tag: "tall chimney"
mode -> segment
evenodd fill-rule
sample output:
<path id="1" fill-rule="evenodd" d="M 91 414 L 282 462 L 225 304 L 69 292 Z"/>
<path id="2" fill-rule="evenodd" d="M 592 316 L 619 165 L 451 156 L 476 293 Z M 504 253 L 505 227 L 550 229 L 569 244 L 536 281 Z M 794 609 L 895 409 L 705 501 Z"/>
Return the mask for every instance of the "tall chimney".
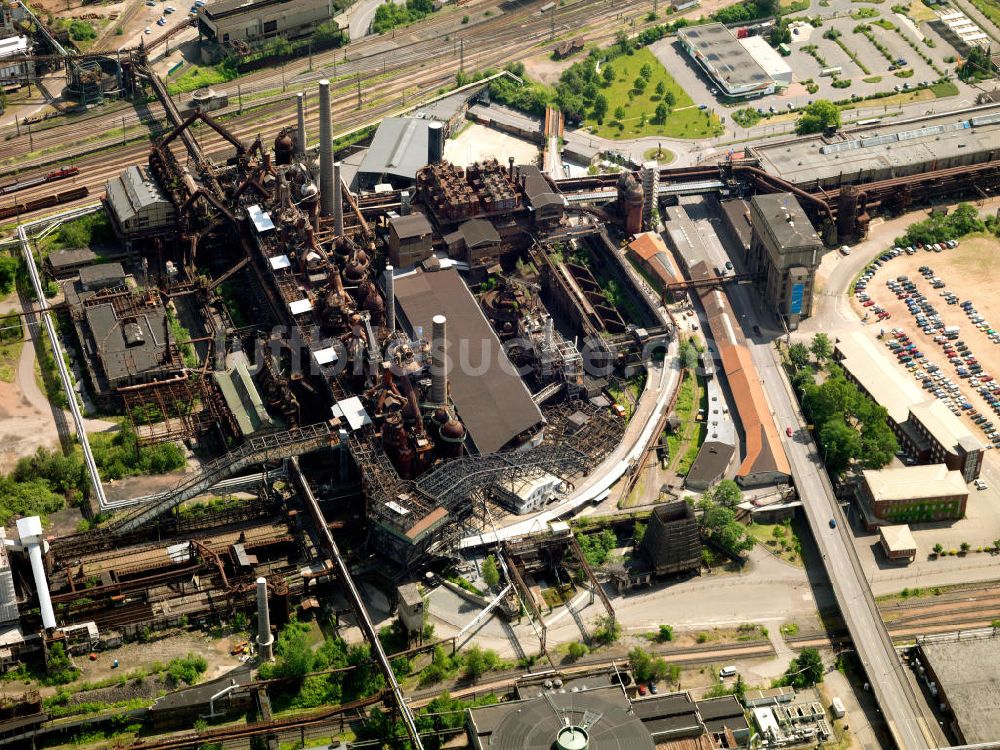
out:
<path id="1" fill-rule="evenodd" d="M 299 157 L 304 157 L 306 152 L 307 147 L 305 123 L 305 98 L 303 92 L 297 93 L 297 132 L 296 143 L 297 145 L 296 152 Z"/>
<path id="2" fill-rule="evenodd" d="M 343 236 L 344 232 L 343 199 L 342 193 L 343 189 L 341 177 L 341 164 L 339 161 L 334 163 L 333 168 L 334 172 L 333 181 L 333 207 L 335 223 L 335 232 L 338 237 Z"/>
<path id="3" fill-rule="evenodd" d="M 444 124 L 438 121 L 431 121 L 428 126 L 428 164 L 433 164 L 438 163 L 443 160 L 444 137 Z"/>
<path id="4" fill-rule="evenodd" d="M 332 120 L 329 83 L 329 79 L 321 79 L 319 83 L 320 135 L 319 153 L 320 157 L 320 174 L 321 216 L 330 217 L 334 210 L 334 171 L 332 145 Z"/>
<path id="5" fill-rule="evenodd" d="M 446 331 L 446 317 L 442 315 L 435 315 L 432 320 L 432 331 L 431 354 L 432 358 L 431 369 L 432 384 L 431 389 L 431 401 L 436 404 L 445 404 L 447 396 L 447 354 Z"/>
<path id="6" fill-rule="evenodd" d="M 267 583 L 265 578 L 259 576 L 256 580 L 258 616 L 258 628 L 257 643 L 261 662 L 268 661 L 273 661 L 273 636 L 270 629 L 270 624 L 267 595 Z"/>
<path id="7" fill-rule="evenodd" d="M 409 190 L 403 190 L 400 194 L 400 215 L 405 216 L 411 214 L 411 205 L 412 197 Z"/>
<path id="8" fill-rule="evenodd" d="M 554 324 L 553 319 L 550 315 L 545 321 L 544 328 L 544 337 L 545 345 L 550 348 L 553 346 L 554 336 Z"/>
<path id="9" fill-rule="evenodd" d="M 384 275 L 385 308 L 386 318 L 386 326 L 390 333 L 395 330 L 395 308 L 393 266 L 387 264 Z"/>

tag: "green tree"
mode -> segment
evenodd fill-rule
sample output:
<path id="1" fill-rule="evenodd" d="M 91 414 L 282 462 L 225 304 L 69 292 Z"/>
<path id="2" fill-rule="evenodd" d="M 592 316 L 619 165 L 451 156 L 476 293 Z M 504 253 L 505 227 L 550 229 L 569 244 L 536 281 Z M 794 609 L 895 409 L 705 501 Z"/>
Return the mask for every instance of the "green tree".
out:
<path id="1" fill-rule="evenodd" d="M 792 659 L 786 672 L 786 679 L 791 686 L 800 689 L 812 687 L 823 680 L 824 669 L 821 657 L 818 650 L 814 648 L 804 648 L 796 658 Z"/>
<path id="2" fill-rule="evenodd" d="M 499 572 L 495 558 L 492 554 L 486 557 L 483 563 L 481 572 L 483 580 L 490 589 L 494 589 L 498 585 L 500 578 Z"/>
<path id="3" fill-rule="evenodd" d="M 651 81 L 654 72 L 652 67 L 648 62 L 642 65 L 639 73 L 641 78 L 643 78 L 646 82 Z"/>
<path id="4" fill-rule="evenodd" d="M 655 90 L 655 94 L 661 98 L 665 95 L 666 91 L 666 87 L 665 82 L 662 80 L 657 83 Z"/>
<path id="5" fill-rule="evenodd" d="M 668 642 L 673 640 L 674 635 L 674 631 L 672 626 L 665 624 L 660 624 L 656 639 L 659 642 Z"/>
<path id="6" fill-rule="evenodd" d="M 821 444 L 824 461 L 829 471 L 833 474 L 839 474 L 847 468 L 852 459 L 860 455 L 861 445 L 860 438 L 856 430 L 847 425 L 842 418 L 834 417 L 823 424 L 819 432 L 819 440 Z"/>
<path id="7" fill-rule="evenodd" d="M 263 676 L 268 677 L 301 678 L 313 669 L 314 656 L 309 638 L 309 626 L 293 618 L 285 625 L 274 645 L 274 650 L 276 657 L 274 665 L 266 665 L 267 669 L 262 669 Z"/>
<path id="8" fill-rule="evenodd" d="M 619 122 L 623 122 L 626 114 L 626 112 L 623 106 L 620 105 L 615 108 L 614 113 L 615 119 Z"/>
<path id="9" fill-rule="evenodd" d="M 601 124 L 606 115 L 608 110 L 608 101 L 605 95 L 599 94 L 594 98 L 593 109 L 593 114 L 595 119 Z"/>
<path id="10" fill-rule="evenodd" d="M 818 362 L 822 363 L 828 359 L 833 354 L 833 347 L 828 335 L 821 332 L 814 336 L 810 346 L 810 351 L 816 358 Z"/>
<path id="11" fill-rule="evenodd" d="M 667 91 L 663 101 L 666 103 L 667 107 L 672 109 L 676 104 L 676 94 L 672 91 Z"/>
<path id="12" fill-rule="evenodd" d="M 653 659 L 645 650 L 640 647 L 634 647 L 628 654 L 629 661 L 632 667 L 635 678 L 638 682 L 647 682 L 652 676 L 652 668 Z"/>
<path id="13" fill-rule="evenodd" d="M 709 489 L 707 494 L 712 501 L 724 507 L 734 507 L 739 504 L 742 498 L 741 490 L 734 480 L 724 479 Z"/>
<path id="14" fill-rule="evenodd" d="M 19 267 L 19 262 L 16 258 L 6 255 L 0 256 L 0 293 L 6 295 L 10 293 L 13 287 L 17 271 Z"/>
<path id="15" fill-rule="evenodd" d="M 808 348 L 802 342 L 796 342 L 789 347 L 788 352 L 789 360 L 794 367 L 800 369 L 808 365 L 810 357 Z"/>
<path id="16" fill-rule="evenodd" d="M 662 101 L 657 106 L 655 110 L 655 122 L 661 125 L 665 123 L 669 114 L 668 106 Z"/>
<path id="17" fill-rule="evenodd" d="M 484 650 L 477 646 L 472 646 L 466 650 L 463 658 L 464 666 L 464 676 L 469 679 L 474 680 L 478 679 L 481 675 L 500 666 L 500 661 L 495 651 L 487 649 Z"/>
<path id="18" fill-rule="evenodd" d="M 642 94 L 645 90 L 648 83 L 646 79 L 639 75 L 633 82 L 633 88 L 637 93 Z"/>
<path id="19" fill-rule="evenodd" d="M 825 99 L 819 99 L 806 106 L 802 111 L 796 123 L 796 133 L 801 134 L 819 133 L 831 128 L 837 128 L 841 125 L 840 109 L 830 101 Z"/>
<path id="20" fill-rule="evenodd" d="M 585 656 L 589 653 L 589 649 L 585 644 L 578 642 L 569 643 L 568 652 L 568 658 L 572 661 L 576 661 Z"/>
<path id="21" fill-rule="evenodd" d="M 605 86 L 609 86 L 615 79 L 616 72 L 610 63 L 606 63 L 603 68 L 601 74 Z"/>

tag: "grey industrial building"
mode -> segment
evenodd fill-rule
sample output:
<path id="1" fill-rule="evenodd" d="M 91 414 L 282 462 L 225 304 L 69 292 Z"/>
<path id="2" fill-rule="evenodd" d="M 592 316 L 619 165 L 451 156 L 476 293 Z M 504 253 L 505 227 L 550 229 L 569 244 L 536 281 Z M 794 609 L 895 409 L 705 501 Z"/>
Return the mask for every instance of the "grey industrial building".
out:
<path id="1" fill-rule="evenodd" d="M 801 319 L 809 317 L 812 313 L 815 274 L 824 253 L 824 245 L 796 198 L 788 193 L 755 195 L 750 204 L 752 232 L 748 263 L 751 273 L 757 274 L 762 278 L 765 303 L 784 318 L 789 328 L 795 328 Z"/>
<path id="2" fill-rule="evenodd" d="M 994 629 L 980 631 L 970 631 L 918 638 L 917 645 L 918 675 L 922 669 L 926 670 L 925 679 L 937 692 L 937 700 L 943 707 L 953 731 L 960 745 L 974 745 L 980 743 L 994 743 L 1000 735 L 1000 638 Z"/>
<path id="3" fill-rule="evenodd" d="M 105 206 L 115 232 L 127 247 L 132 240 L 172 234 L 176 229 L 174 206 L 146 167 L 133 165 L 128 167 L 118 176 L 106 183 Z"/>
<path id="4" fill-rule="evenodd" d="M 689 504 L 683 501 L 675 501 L 656 506 L 650 516 L 645 534 L 641 544 L 641 551 L 648 561 L 654 575 L 659 576 L 699 570 L 701 563 L 701 544 L 698 526 L 693 510 Z"/>
<path id="5" fill-rule="evenodd" d="M 429 127 L 434 120 L 411 117 L 389 117 L 381 121 L 357 171 L 356 182 L 361 189 L 370 189 L 380 183 L 388 183 L 398 188 L 404 188 L 413 184 L 417 171 L 428 163 Z"/>
<path id="6" fill-rule="evenodd" d="M 711 23 L 683 28 L 678 31 L 677 37 L 682 47 L 722 90 L 725 95 L 736 98 L 746 98 L 766 95 L 775 92 L 776 83 L 731 30 L 721 23 Z"/>
<path id="7" fill-rule="evenodd" d="M 199 36 L 221 45 L 231 42 L 259 43 L 267 39 L 280 36 L 291 39 L 306 36 L 311 33 L 321 24 L 333 18 L 336 8 L 332 0 L 217 0 L 199 9 L 198 17 Z"/>
<path id="8" fill-rule="evenodd" d="M 471 746 L 477 750 L 550 750 L 554 748 L 588 748 L 592 750 L 637 750 L 675 747 L 690 750 L 707 750 L 745 746 L 749 738 L 749 728 L 738 701 L 733 697 L 695 702 L 687 692 L 668 693 L 632 700 L 623 688 L 591 675 L 585 678 L 570 678 L 557 689 L 536 684 L 516 686 L 516 700 L 467 710 L 466 726 Z M 569 744 L 575 739 L 581 744 Z"/>
<path id="9" fill-rule="evenodd" d="M 396 277 L 395 297 L 403 319 L 412 334 L 418 327 L 429 333 L 433 316 L 444 315 L 447 321 L 448 382 L 450 396 L 473 444 L 480 454 L 492 453 L 506 446 L 515 445 L 541 437 L 543 416 L 521 378 L 517 375 L 500 342 L 469 289 L 454 268 L 430 272 L 420 269 Z"/>
<path id="10" fill-rule="evenodd" d="M 79 273 L 81 269 L 96 262 L 98 255 L 88 248 L 77 248 L 57 251 L 49 254 L 45 260 L 46 270 L 57 280 L 65 279 Z"/>
<path id="11" fill-rule="evenodd" d="M 860 183 L 907 176 L 952 167 L 967 166 L 997 159 L 1000 140 L 1000 105 L 991 104 L 960 114 L 942 114 L 840 131 L 832 135 L 816 135 L 756 145 L 749 149 L 768 173 L 794 184 L 825 187 L 835 187 L 847 183 Z"/>

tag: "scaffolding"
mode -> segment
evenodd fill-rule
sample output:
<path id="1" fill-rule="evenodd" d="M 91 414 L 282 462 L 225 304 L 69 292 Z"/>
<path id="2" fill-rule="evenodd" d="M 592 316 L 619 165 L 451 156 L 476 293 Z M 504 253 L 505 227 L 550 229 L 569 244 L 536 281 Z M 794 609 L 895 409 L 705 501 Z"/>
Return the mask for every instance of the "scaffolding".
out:
<path id="1" fill-rule="evenodd" d="M 206 378 L 184 372 L 170 379 L 119 388 L 117 392 L 123 400 L 124 410 L 141 447 L 186 438 L 195 438 L 226 422 L 231 421 L 231 414 L 218 403 L 215 395 Z M 230 433 L 235 434 L 230 424 Z"/>

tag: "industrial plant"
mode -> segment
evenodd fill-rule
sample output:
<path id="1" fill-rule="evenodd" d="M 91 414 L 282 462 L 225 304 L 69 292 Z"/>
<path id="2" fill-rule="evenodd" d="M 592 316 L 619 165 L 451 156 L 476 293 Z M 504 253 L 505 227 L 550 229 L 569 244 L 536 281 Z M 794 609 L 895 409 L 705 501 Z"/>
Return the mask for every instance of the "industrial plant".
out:
<path id="1" fill-rule="evenodd" d="M 360 69 L 376 57 L 387 80 L 396 54 L 423 70 L 414 17 L 363 54 L 336 50 L 357 32 L 333 0 L 222 0 L 194 5 L 178 28 L 219 78 L 325 35 L 294 72 L 283 67 L 252 93 L 227 80 L 180 94 L 156 71 L 175 31 L 131 46 L 71 54 L 24 3 L 0 4 L 0 28 L 32 27 L 32 38 L 0 33 L 0 79 L 27 84 L 59 68 L 67 97 L 87 108 L 134 95 L 158 122 L 140 133 L 141 157 L 90 176 L 70 164 L 0 185 L 0 217 L 15 220 L 19 306 L 4 325 L 24 321 L 58 428 L 61 453 L 82 462 L 67 494 L 77 526 L 18 511 L 0 534 L 0 672 L 28 681 L 61 664 L 101 664 L 177 633 L 219 634 L 223 658 L 200 685 L 139 685 L 170 669 L 102 674 L 87 691 L 135 681 L 136 705 L 112 707 L 143 728 L 122 741 L 110 713 L 92 719 L 125 748 L 322 747 L 426 747 L 703 750 L 817 745 L 850 736 L 838 687 L 816 688 L 824 676 L 863 683 L 852 717 L 883 715 L 892 747 L 925 750 L 934 731 L 982 743 L 996 723 L 963 684 L 959 662 L 996 654 L 995 633 L 964 640 L 922 636 L 903 664 L 881 615 L 871 568 L 863 570 L 857 550 L 868 544 L 892 564 L 926 563 L 908 522 L 958 523 L 978 511 L 992 454 L 954 410 L 901 377 L 861 327 L 805 348 L 803 340 L 849 312 L 824 303 L 876 272 L 851 254 L 881 223 L 920 206 L 941 222 L 957 199 L 992 200 L 1000 186 L 1000 105 L 991 102 L 954 112 L 912 111 L 803 135 L 771 133 L 725 153 L 693 140 L 675 163 L 662 146 L 610 153 L 600 124 L 567 132 L 570 117 L 549 100 L 527 114 L 489 102 L 496 92 L 526 84 L 514 66 L 467 76 L 464 26 L 435 2 L 431 19 L 454 52 L 445 86 L 395 90 L 392 108 L 364 99 Z M 675 27 L 659 53 L 691 56 L 689 75 L 741 104 L 794 90 L 793 69 L 758 29 L 714 22 Z M 860 460 L 829 478 L 813 439 L 830 425 L 808 423 L 807 399 L 830 377 L 872 405 L 895 465 Z M 0 745 L 31 748 L 76 740 L 89 721 L 68 712 L 72 689 L 37 693 L 0 690 Z M 127 434 L 131 451 L 174 449 L 179 459 L 159 477 L 101 474 L 96 449 Z M 556 32 L 563 3 L 531 10 L 555 62 L 585 57 L 585 39 Z M 481 149 L 465 160 L 455 142 L 473 125 L 527 146 L 530 158 Z M 719 599 L 719 625 L 676 636 L 668 618 L 688 624 L 697 593 Z M 760 570 L 793 592 L 743 619 Z M 787 639 L 801 663 L 744 680 L 742 658 L 777 659 Z M 107 236 L 45 251 L 53 235 L 76 222 L 99 222 Z M 844 646 L 847 634 L 858 651 L 838 651 L 837 667 L 806 661 L 813 644 Z M 246 101 L 274 98 L 282 111 L 237 127 Z M 842 618 L 796 640 L 798 622 L 839 604 Z M 286 669 L 298 627 L 313 639 L 293 676 Z M 411 4 L 354 9 L 367 36 L 375 13 L 409 13 Z M 928 726 L 917 687 L 936 699 L 941 728 Z M 488 660 L 478 643 L 510 643 L 512 661 Z M 438 682 L 461 693 L 461 709 L 430 695 Z M 713 122 L 708 105 L 689 100 L 678 109 Z M 477 681 L 491 669 L 512 673 L 486 691 Z M 899 628 L 921 620 L 900 602 Z M 303 687 L 316 688 L 311 705 L 291 700 Z M 411 659 L 429 662 L 434 680 L 411 669 Z M 859 294 L 859 310 L 892 317 Z M 122 150 L 136 135 L 122 118 Z M 484 663 L 461 665 L 468 646 Z M 976 47 L 979 33 L 951 24 Z M 563 152 L 588 163 L 564 167 Z M 10 366 L 34 373 L 30 357 Z"/>

